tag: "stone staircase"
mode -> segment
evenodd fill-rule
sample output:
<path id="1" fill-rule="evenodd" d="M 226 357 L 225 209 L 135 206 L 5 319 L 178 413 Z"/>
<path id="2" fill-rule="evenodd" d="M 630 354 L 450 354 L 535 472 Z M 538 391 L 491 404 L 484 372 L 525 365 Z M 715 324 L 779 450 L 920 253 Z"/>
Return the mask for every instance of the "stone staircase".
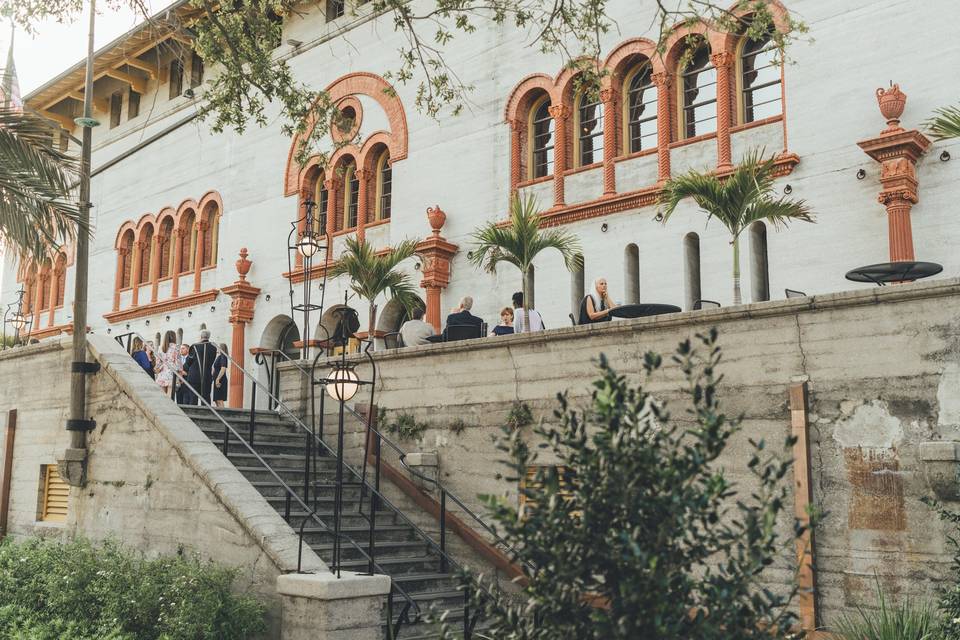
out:
<path id="1" fill-rule="evenodd" d="M 429 545 L 424 534 L 405 521 L 397 511 L 381 503 L 377 513 L 375 531 L 377 564 L 392 580 L 418 604 L 424 618 L 434 609 L 438 614 L 447 610 L 447 621 L 462 627 L 464 597 L 457 576 L 449 570 L 442 571 L 440 554 Z M 306 433 L 294 421 L 280 417 L 274 412 L 258 412 L 255 418 L 254 449 L 282 480 L 302 498 L 304 490 Z M 360 550 L 368 551 L 369 521 L 366 515 L 359 513 L 360 487 L 355 484 L 344 486 L 341 525 L 343 570 L 363 573 L 368 570 L 368 560 Z M 281 515 L 285 515 L 287 491 L 257 458 L 231 432 L 227 457 Z M 336 458 L 321 450 L 317 458 L 316 484 L 312 486 L 308 505 L 316 506 L 320 520 L 333 531 Z M 222 452 L 223 447 L 224 425 L 208 408 L 183 406 L 183 410 Z M 304 527 L 304 541 L 330 566 L 333 559 L 333 535 L 311 519 Z M 422 620 L 416 624 L 403 624 L 397 640 L 429 640 L 437 637 L 435 627 Z M 250 414 L 249 410 L 217 409 L 243 439 L 248 437 Z M 288 522 L 296 532 L 310 513 L 293 500 Z M 393 620 L 397 619 L 406 602 L 402 595 L 395 592 L 393 600 Z M 343 475 L 346 482 L 357 481 L 346 469 Z M 389 638 L 386 627 L 387 608 L 384 604 L 384 637 Z M 364 512 L 369 510 L 369 495 L 364 503 Z"/>

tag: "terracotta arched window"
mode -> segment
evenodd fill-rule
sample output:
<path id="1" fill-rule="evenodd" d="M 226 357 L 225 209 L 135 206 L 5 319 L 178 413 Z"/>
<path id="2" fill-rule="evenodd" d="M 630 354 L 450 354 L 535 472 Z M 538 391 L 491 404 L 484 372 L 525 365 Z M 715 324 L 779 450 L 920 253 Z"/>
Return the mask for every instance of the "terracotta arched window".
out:
<path id="1" fill-rule="evenodd" d="M 134 235 L 133 229 L 128 229 L 122 237 L 120 242 L 121 256 L 118 267 L 121 273 L 120 282 L 120 288 L 123 289 L 129 288 L 132 284 L 132 274 Z"/>
<path id="2" fill-rule="evenodd" d="M 376 183 L 375 220 L 385 220 L 391 218 L 392 202 L 392 168 L 390 164 L 389 151 L 385 149 L 378 158 L 375 169 L 376 173 Z"/>
<path id="3" fill-rule="evenodd" d="M 218 209 L 216 203 L 212 202 L 205 207 L 203 214 L 203 220 L 205 227 L 201 260 L 201 268 L 214 266 L 216 264 L 218 245 L 219 222 Z"/>
<path id="4" fill-rule="evenodd" d="M 739 67 L 740 109 L 740 122 L 746 123 L 782 114 L 781 72 L 778 47 L 770 36 L 755 40 L 743 38 L 738 59 Z"/>
<path id="5" fill-rule="evenodd" d="M 358 217 L 359 180 L 356 174 L 356 164 L 350 163 L 344 172 L 344 195 L 343 212 L 344 216 L 343 225 L 343 229 L 349 229 L 357 227 Z"/>
<path id="6" fill-rule="evenodd" d="M 551 103 L 549 97 L 545 95 L 534 103 L 530 111 L 528 126 L 530 155 L 528 164 L 529 168 L 529 178 L 533 179 L 548 176 L 553 172 L 554 158 L 554 122 L 549 110 Z"/>
<path id="7" fill-rule="evenodd" d="M 314 189 L 313 199 L 316 205 L 313 211 L 313 229 L 315 234 L 322 235 L 326 234 L 327 218 L 327 214 L 329 202 L 329 191 L 326 186 L 324 173 L 320 172 L 316 178 Z"/>
<path id="8" fill-rule="evenodd" d="M 151 269 L 154 231 L 152 223 L 145 225 L 141 234 L 140 243 L 141 248 L 140 255 L 140 270 L 138 284 L 143 284 L 151 281 Z"/>
<path id="9" fill-rule="evenodd" d="M 715 132 L 717 128 L 717 75 L 710 59 L 710 48 L 707 42 L 701 41 L 694 49 L 682 57 L 687 60 L 686 66 L 679 70 L 680 81 L 679 85 L 681 109 L 679 116 L 681 137 L 687 138 Z"/>
<path id="10" fill-rule="evenodd" d="M 185 273 L 193 270 L 194 266 L 195 251 L 197 234 L 196 233 L 196 217 L 193 209 L 188 209 L 183 213 L 180 223 L 180 229 L 184 234 L 181 244 L 179 259 L 179 273 Z"/>
<path id="11" fill-rule="evenodd" d="M 160 250 L 159 271 L 158 278 L 163 279 L 169 277 L 174 270 L 173 241 L 173 219 L 168 216 L 161 222 L 159 231 L 160 239 Z"/>
<path id="12" fill-rule="evenodd" d="M 624 102 L 624 137 L 623 146 L 626 153 L 633 153 L 658 147 L 658 123 L 657 119 L 658 107 L 657 89 L 652 80 L 652 66 L 647 62 L 643 62 L 631 69 L 626 76 L 622 93 Z"/>
<path id="13" fill-rule="evenodd" d="M 575 120 L 574 124 L 576 132 L 574 156 L 576 160 L 576 166 L 586 166 L 603 160 L 604 123 L 603 116 L 603 107 L 599 100 L 599 96 L 597 92 L 582 91 L 576 98 Z"/>
<path id="14" fill-rule="evenodd" d="M 39 308 L 41 311 L 49 309 L 51 280 L 51 268 L 48 260 L 44 264 L 40 271 L 39 279 L 40 295 Z"/>
<path id="15" fill-rule="evenodd" d="M 66 256 L 62 253 L 57 256 L 55 271 L 55 281 L 56 291 L 55 295 L 56 301 L 56 306 L 60 307 L 64 305 L 66 281 Z"/>

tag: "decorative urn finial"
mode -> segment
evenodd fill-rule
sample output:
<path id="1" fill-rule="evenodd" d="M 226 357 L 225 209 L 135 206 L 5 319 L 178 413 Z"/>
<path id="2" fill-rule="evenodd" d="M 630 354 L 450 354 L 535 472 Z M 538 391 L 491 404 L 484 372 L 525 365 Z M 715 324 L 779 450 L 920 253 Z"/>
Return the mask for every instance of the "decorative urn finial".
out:
<path id="1" fill-rule="evenodd" d="M 248 253 L 248 249 L 244 247 L 241 248 L 239 253 L 240 257 L 235 263 L 237 271 L 238 272 L 240 281 L 245 282 L 247 273 L 248 273 L 252 265 L 252 261 L 247 259 Z"/>
<path id="2" fill-rule="evenodd" d="M 432 228 L 433 233 L 436 237 L 440 235 L 440 231 L 444 225 L 446 220 L 446 215 L 438 205 L 434 205 L 436 206 L 427 208 L 427 214 L 428 220 Z"/>
<path id="3" fill-rule="evenodd" d="M 899 85 L 892 83 L 889 89 L 877 88 L 876 93 L 879 107 L 883 116 L 887 119 L 887 128 L 884 133 L 892 132 L 901 130 L 899 119 L 904 111 L 907 95 L 900 90 Z"/>

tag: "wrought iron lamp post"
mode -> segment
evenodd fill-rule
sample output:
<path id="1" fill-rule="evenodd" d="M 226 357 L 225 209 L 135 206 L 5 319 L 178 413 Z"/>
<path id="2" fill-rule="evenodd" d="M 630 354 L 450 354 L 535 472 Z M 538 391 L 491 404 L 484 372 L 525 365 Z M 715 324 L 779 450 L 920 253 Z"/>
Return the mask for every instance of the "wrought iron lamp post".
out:
<path id="1" fill-rule="evenodd" d="M 317 311 L 322 314 L 326 281 L 326 269 L 323 273 L 323 279 L 320 285 L 320 304 L 312 302 L 311 285 L 315 260 L 326 260 L 328 248 L 321 240 L 321 235 L 314 229 L 316 204 L 311 198 L 303 202 L 304 215 L 291 223 L 292 228 L 288 236 L 288 272 L 291 309 L 291 317 L 295 317 L 296 312 L 303 313 L 303 328 L 301 339 L 303 344 L 302 357 L 308 360 L 310 354 L 311 312 Z M 297 255 L 302 259 L 303 285 L 303 298 L 300 304 L 296 303 L 294 297 L 294 262 Z"/>
<path id="2" fill-rule="evenodd" d="M 17 293 L 17 297 L 15 301 L 8 304 L 4 314 L 3 323 L 3 349 L 7 349 L 7 327 L 9 326 L 13 333 L 13 341 L 14 345 L 19 345 L 21 333 L 30 326 L 31 322 L 23 313 L 23 300 L 25 292 L 22 286 Z"/>

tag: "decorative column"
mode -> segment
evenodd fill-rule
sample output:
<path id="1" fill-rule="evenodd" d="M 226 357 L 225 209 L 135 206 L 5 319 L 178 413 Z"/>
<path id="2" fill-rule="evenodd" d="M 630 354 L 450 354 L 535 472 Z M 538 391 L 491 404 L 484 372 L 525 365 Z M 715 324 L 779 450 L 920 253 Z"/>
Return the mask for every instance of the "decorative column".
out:
<path id="1" fill-rule="evenodd" d="M 202 265 L 204 252 L 205 238 L 208 228 L 206 220 L 201 219 L 196 222 L 197 234 L 197 239 L 194 257 L 194 293 L 199 293 L 201 289 L 201 285 Z"/>
<path id="2" fill-rule="evenodd" d="M 731 71 L 733 64 L 733 55 L 729 52 L 723 51 L 711 55 L 711 61 L 717 72 L 717 138 L 718 158 L 717 169 L 718 173 L 732 171 L 731 135 L 730 131 L 731 125 Z"/>
<path id="3" fill-rule="evenodd" d="M 549 112 L 554 121 L 554 186 L 555 198 L 554 207 L 561 207 L 565 206 L 564 181 L 564 175 L 566 168 L 567 138 L 566 126 L 567 120 L 571 113 L 570 108 L 561 104 L 549 106 Z"/>
<path id="4" fill-rule="evenodd" d="M 368 184 L 370 176 L 373 172 L 365 169 L 358 168 L 354 172 L 359 184 L 357 203 L 357 240 L 363 242 L 367 214 L 368 198 Z"/>
<path id="5" fill-rule="evenodd" d="M 325 253 L 325 261 L 328 265 L 332 261 L 333 237 L 336 228 L 335 223 L 337 203 L 336 180 L 332 178 L 324 181 L 328 194 L 326 227 L 327 241 L 327 250 Z"/>
<path id="6" fill-rule="evenodd" d="M 912 205 L 918 202 L 918 182 L 916 174 L 916 162 L 930 145 L 930 140 L 917 130 L 903 130 L 899 119 L 903 112 L 907 97 L 895 83 L 888 89 L 877 89 L 876 94 L 881 112 L 887 120 L 887 126 L 878 137 L 861 141 L 857 143 L 870 157 L 881 163 L 880 180 L 882 187 L 877 200 L 887 209 L 889 253 L 891 261 L 910 261 L 915 260 L 910 216 Z"/>
<path id="7" fill-rule="evenodd" d="M 139 240 L 134 243 L 134 249 L 132 261 L 132 270 L 131 281 L 132 291 L 131 306 L 136 307 L 139 302 L 139 285 L 142 273 L 142 254 L 146 244 L 143 240 Z"/>
<path id="8" fill-rule="evenodd" d="M 119 310 L 120 298 L 120 291 L 122 287 L 124 268 L 125 256 L 129 255 L 129 250 L 125 247 L 121 247 L 117 249 L 117 266 L 115 276 L 115 286 L 113 300 L 112 311 L 115 312 Z"/>
<path id="9" fill-rule="evenodd" d="M 426 290 L 426 321 L 432 324 L 438 334 L 441 330 L 441 291 L 449 284 L 450 274 L 450 261 L 459 248 L 439 235 L 446 219 L 446 214 L 440 209 L 439 204 L 427 209 L 427 216 L 432 229 L 432 235 L 417 244 L 417 252 L 423 259 L 422 279 L 420 286 Z"/>
<path id="10" fill-rule="evenodd" d="M 652 75 L 652 79 L 657 88 L 657 126 L 658 184 L 661 184 L 670 178 L 670 155 L 671 125 L 670 106 L 672 102 L 670 95 L 670 89 L 672 82 L 671 76 L 666 72 L 657 72 Z"/>
<path id="11" fill-rule="evenodd" d="M 243 404 L 243 385 L 244 377 L 239 368 L 244 367 L 245 345 L 245 329 L 247 324 L 253 320 L 256 299 L 260 293 L 260 289 L 253 286 L 245 279 L 253 263 L 247 258 L 248 250 L 244 247 L 239 252 L 240 258 L 235 262 L 239 279 L 229 286 L 222 288 L 223 292 L 232 298 L 229 321 L 232 326 L 231 355 L 236 365 L 232 365 L 229 374 L 229 381 L 228 406 L 232 408 L 241 408 Z"/>
<path id="12" fill-rule="evenodd" d="M 151 302 L 155 303 L 158 298 L 158 291 L 160 268 L 160 263 L 164 238 L 158 233 L 153 236 L 152 241 L 153 246 L 151 252 L 150 279 L 152 283 L 151 296 Z"/>
<path id="13" fill-rule="evenodd" d="M 523 138 L 526 133 L 526 126 L 524 121 L 517 119 L 510 121 L 511 133 L 511 162 L 510 193 L 512 198 L 516 195 L 518 188 L 518 184 L 523 180 L 521 175 L 522 169 Z"/>
<path id="14" fill-rule="evenodd" d="M 183 270 L 182 257 L 182 248 L 184 240 L 189 230 L 182 228 L 174 229 L 173 235 L 174 241 L 172 252 L 174 269 L 172 274 L 171 297 L 176 298 L 179 294 L 179 287 L 180 275 Z"/>
<path id="15" fill-rule="evenodd" d="M 616 193 L 614 160 L 616 156 L 617 138 L 617 119 L 615 114 L 616 108 L 617 92 L 612 88 L 605 88 L 600 91 L 600 98 L 603 106 L 604 130 L 604 155 L 603 164 L 604 195 L 612 195 Z"/>
<path id="16" fill-rule="evenodd" d="M 57 304 L 57 300 L 58 276 L 59 270 L 54 268 L 49 271 L 50 277 L 50 282 L 48 298 L 48 327 L 54 326 L 55 322 L 55 312 Z"/>

